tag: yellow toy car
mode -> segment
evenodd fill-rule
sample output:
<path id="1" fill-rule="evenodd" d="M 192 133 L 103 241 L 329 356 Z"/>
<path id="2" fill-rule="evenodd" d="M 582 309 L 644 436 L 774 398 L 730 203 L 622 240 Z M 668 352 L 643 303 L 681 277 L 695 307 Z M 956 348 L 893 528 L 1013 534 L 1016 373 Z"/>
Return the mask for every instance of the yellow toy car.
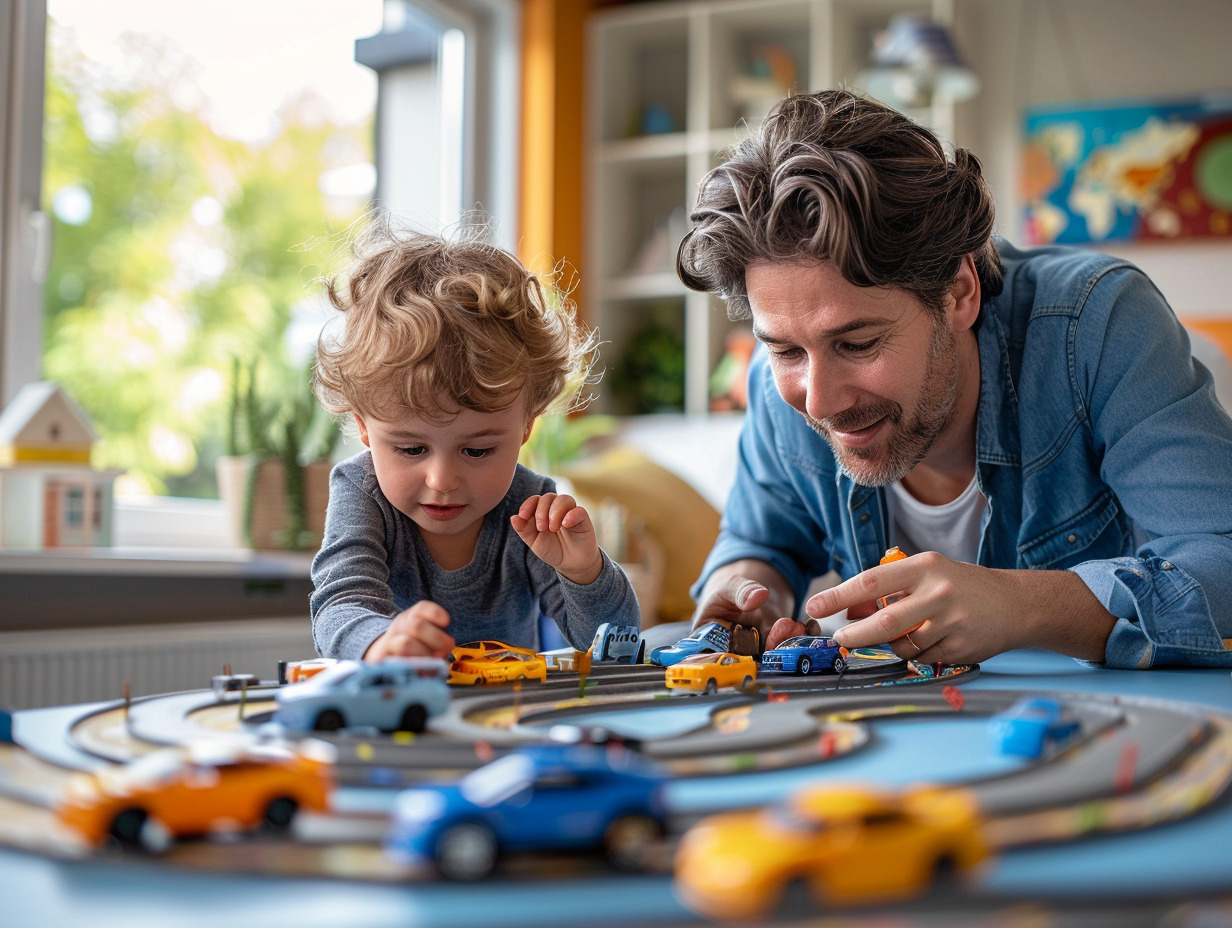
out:
<path id="1" fill-rule="evenodd" d="M 544 681 L 546 677 L 546 660 L 536 652 L 510 648 L 476 656 L 455 659 L 450 666 L 448 682 L 452 684 L 471 685 L 480 685 L 488 683 L 508 683 L 523 679 Z"/>
<path id="2" fill-rule="evenodd" d="M 668 667 L 665 673 L 666 687 L 673 689 L 686 689 L 713 694 L 721 687 L 736 687 L 752 683 L 757 677 L 758 665 L 754 657 L 728 652 L 705 652 L 692 655 Z"/>
<path id="3" fill-rule="evenodd" d="M 778 803 L 764 808 L 720 814 L 701 820 L 682 837 L 675 861 L 675 890 L 682 902 L 703 916 L 724 920 L 762 918 L 777 907 L 787 887 L 802 883 L 820 905 L 864 904 L 900 900 L 923 894 L 936 880 L 967 871 L 981 863 L 990 853 L 981 836 L 982 816 L 973 794 L 965 789 L 917 786 L 898 791 L 863 784 L 827 785 L 805 787 Z"/>
<path id="4" fill-rule="evenodd" d="M 482 640 L 469 642 L 454 646 L 449 657 L 450 662 L 472 658 L 490 656 L 498 652 L 513 651 L 533 656 L 538 653 L 532 649 L 524 648 L 493 640 Z"/>
<path id="5" fill-rule="evenodd" d="M 155 853 L 166 849 L 175 837 L 252 829 L 264 825 L 276 830 L 287 830 L 299 809 L 326 812 L 331 806 L 333 747 L 310 738 L 295 747 L 244 743 L 221 739 L 192 742 L 187 745 L 157 750 L 125 765 L 74 775 L 55 809 L 56 817 L 95 847 L 113 839 L 123 847 L 137 847 Z"/>

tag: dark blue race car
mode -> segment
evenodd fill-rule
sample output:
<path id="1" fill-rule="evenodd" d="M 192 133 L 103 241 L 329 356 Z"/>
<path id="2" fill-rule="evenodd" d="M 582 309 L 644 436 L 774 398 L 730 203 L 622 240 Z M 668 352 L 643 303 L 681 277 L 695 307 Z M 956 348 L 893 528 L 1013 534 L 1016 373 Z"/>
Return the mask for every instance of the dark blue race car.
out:
<path id="1" fill-rule="evenodd" d="M 796 673 L 802 675 L 817 673 L 842 673 L 846 668 L 847 651 L 830 637 L 805 635 L 789 638 L 775 648 L 765 651 L 761 658 L 761 671 L 768 672 Z"/>
<path id="2" fill-rule="evenodd" d="M 665 774 L 638 753 L 620 746 L 539 744 L 524 746 L 471 773 L 455 784 L 418 786 L 404 791 L 397 796 L 384 848 L 391 857 L 411 864 L 430 863 L 449 880 L 477 880 L 489 875 L 503 851 L 602 848 L 611 863 L 624 870 L 643 867 L 651 846 L 663 836 L 667 820 L 662 794 Z"/>

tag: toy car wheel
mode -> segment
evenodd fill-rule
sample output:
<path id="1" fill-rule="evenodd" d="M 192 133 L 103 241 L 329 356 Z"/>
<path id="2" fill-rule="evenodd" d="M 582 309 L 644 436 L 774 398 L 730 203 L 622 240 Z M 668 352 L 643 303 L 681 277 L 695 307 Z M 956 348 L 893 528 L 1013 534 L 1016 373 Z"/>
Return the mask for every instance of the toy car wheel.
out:
<path id="1" fill-rule="evenodd" d="M 639 870 L 646 866 L 651 847 L 663 836 L 663 829 L 659 822 L 645 814 L 636 813 L 623 815 L 613 820 L 604 831 L 604 849 L 609 862 L 621 870 Z"/>
<path id="2" fill-rule="evenodd" d="M 162 854 L 173 844 L 173 836 L 169 829 L 157 818 L 148 815 L 140 828 L 139 842 L 142 849 L 146 852 L 152 854 Z"/>
<path id="3" fill-rule="evenodd" d="M 400 725 L 400 730 L 417 733 L 421 733 L 426 729 L 427 715 L 427 709 L 422 704 L 414 704 L 405 708 L 402 714 Z"/>
<path id="4" fill-rule="evenodd" d="M 485 685 L 487 682 L 486 678 L 480 676 L 475 679 L 471 684 L 477 686 L 481 685 Z"/>
<path id="5" fill-rule="evenodd" d="M 464 822 L 448 828 L 437 840 L 435 857 L 437 868 L 445 878 L 457 881 L 474 881 L 482 879 L 491 873 L 495 866 L 498 851 L 495 836 L 490 828 L 480 822 Z"/>
<path id="6" fill-rule="evenodd" d="M 314 722 L 313 729 L 319 731 L 336 731 L 344 727 L 346 721 L 340 711 L 332 709 L 327 709 L 319 713 Z"/>
<path id="7" fill-rule="evenodd" d="M 753 683 L 753 677 L 747 674 L 743 679 L 740 686 L 741 690 L 748 689 Z"/>
<path id="8" fill-rule="evenodd" d="M 713 678 L 711 678 L 706 681 L 704 692 L 709 695 L 717 693 L 718 688 L 717 681 Z"/>
<path id="9" fill-rule="evenodd" d="M 834 658 L 832 664 L 832 668 L 835 673 L 841 674 L 845 670 L 846 664 L 844 659 L 841 655 Z"/>
<path id="10" fill-rule="evenodd" d="M 290 826 L 298 809 L 298 803 L 290 797 L 279 797 L 270 801 L 266 808 L 264 819 L 266 824 L 272 829 L 280 831 L 285 830 Z"/>
<path id="11" fill-rule="evenodd" d="M 811 660 L 807 657 L 801 657 L 798 666 L 798 673 L 801 675 L 808 675 L 811 671 Z"/>
<path id="12" fill-rule="evenodd" d="M 135 848 L 140 846 L 142 829 L 148 816 L 144 810 L 136 808 L 131 808 L 122 811 L 116 815 L 112 822 L 109 832 L 109 836 L 119 843 L 122 848 Z"/>

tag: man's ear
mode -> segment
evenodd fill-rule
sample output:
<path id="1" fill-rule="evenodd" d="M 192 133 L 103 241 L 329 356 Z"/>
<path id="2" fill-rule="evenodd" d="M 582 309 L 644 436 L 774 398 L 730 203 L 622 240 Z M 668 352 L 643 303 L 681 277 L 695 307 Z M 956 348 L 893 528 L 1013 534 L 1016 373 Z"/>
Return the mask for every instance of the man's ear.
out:
<path id="1" fill-rule="evenodd" d="M 981 290 L 980 283 L 972 255 L 968 254 L 964 257 L 958 273 L 949 290 L 949 296 L 952 302 L 948 308 L 953 331 L 958 332 L 971 330 L 978 318 L 981 305 Z"/>
<path id="2" fill-rule="evenodd" d="M 366 425 L 361 415 L 357 413 L 353 413 L 354 418 L 360 440 L 365 446 L 370 447 L 368 432 Z"/>

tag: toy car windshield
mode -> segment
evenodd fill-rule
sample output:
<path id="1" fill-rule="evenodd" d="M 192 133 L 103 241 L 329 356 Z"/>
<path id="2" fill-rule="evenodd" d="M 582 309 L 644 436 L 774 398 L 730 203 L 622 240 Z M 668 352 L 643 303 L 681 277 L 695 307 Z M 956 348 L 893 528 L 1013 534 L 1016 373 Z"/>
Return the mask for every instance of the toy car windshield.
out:
<path id="1" fill-rule="evenodd" d="M 518 754 L 509 754 L 465 776 L 459 785 L 462 796 L 470 802 L 483 807 L 493 806 L 515 795 L 532 784 L 534 775 L 534 765 L 529 757 Z"/>

